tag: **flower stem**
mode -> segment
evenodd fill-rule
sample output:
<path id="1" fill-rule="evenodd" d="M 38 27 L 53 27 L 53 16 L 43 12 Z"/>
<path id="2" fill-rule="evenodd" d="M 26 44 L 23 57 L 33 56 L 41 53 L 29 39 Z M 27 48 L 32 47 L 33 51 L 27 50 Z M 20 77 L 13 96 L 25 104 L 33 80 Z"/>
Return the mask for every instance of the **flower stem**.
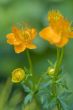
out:
<path id="1" fill-rule="evenodd" d="M 57 59 L 55 67 L 55 71 L 54 76 L 52 82 L 52 90 L 53 96 L 57 98 L 57 92 L 57 87 L 56 82 L 58 78 L 58 76 L 61 66 L 63 58 L 63 54 L 64 54 L 63 48 L 60 50 L 58 47 L 57 50 Z M 61 110 L 61 106 L 58 100 L 58 98 L 57 101 L 57 109 L 60 110 Z"/>
<path id="2" fill-rule="evenodd" d="M 30 73 L 33 73 L 32 65 L 32 61 L 31 60 L 29 51 L 27 49 L 27 56 L 30 68 Z"/>
<path id="3" fill-rule="evenodd" d="M 55 74 L 58 74 L 60 68 L 62 63 L 64 51 L 63 47 L 61 50 L 58 48 L 57 49 L 57 59 L 55 69 Z"/>
<path id="4" fill-rule="evenodd" d="M 29 74 L 31 74 L 32 78 L 31 76 L 32 80 L 31 78 L 33 84 L 32 88 L 31 88 L 33 93 L 33 97 L 32 100 L 28 105 L 28 107 L 27 105 L 25 109 L 31 110 L 32 108 L 33 110 L 35 106 L 36 110 L 40 110 L 39 107 L 40 109 L 38 102 L 36 98 L 36 93 L 35 95 L 36 90 L 35 87 L 36 89 L 35 82 L 35 78 L 34 74 L 33 67 L 30 55 L 29 51 L 27 50 L 26 52 L 28 60 L 29 66 Z"/>
<path id="5" fill-rule="evenodd" d="M 29 71 L 32 76 L 33 88 L 34 90 L 35 88 L 35 83 L 33 71 L 32 61 L 31 60 L 29 51 L 27 49 L 27 56 L 29 64 L 29 68 L 30 66 Z"/>

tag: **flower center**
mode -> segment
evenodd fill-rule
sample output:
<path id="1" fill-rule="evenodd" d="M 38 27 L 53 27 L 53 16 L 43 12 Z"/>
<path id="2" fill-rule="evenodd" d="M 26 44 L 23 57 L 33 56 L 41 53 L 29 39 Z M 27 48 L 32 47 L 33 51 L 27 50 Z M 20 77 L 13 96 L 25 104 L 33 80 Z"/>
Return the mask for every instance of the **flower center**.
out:
<path id="1" fill-rule="evenodd" d="M 31 32 L 28 30 L 24 30 L 23 33 L 23 38 L 24 42 L 29 43 L 27 42 L 31 42 L 32 38 L 31 40 Z"/>

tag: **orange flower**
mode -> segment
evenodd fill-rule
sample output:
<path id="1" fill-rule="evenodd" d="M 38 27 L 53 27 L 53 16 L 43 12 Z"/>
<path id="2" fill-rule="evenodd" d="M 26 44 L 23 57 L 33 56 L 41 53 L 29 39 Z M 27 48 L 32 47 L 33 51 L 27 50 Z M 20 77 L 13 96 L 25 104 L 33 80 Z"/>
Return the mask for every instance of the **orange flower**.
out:
<path id="1" fill-rule="evenodd" d="M 59 11 L 52 11 L 50 12 L 49 13 L 48 18 L 49 22 L 49 26 L 45 28 L 40 32 L 40 36 L 44 39 L 47 40 L 52 44 L 53 44 L 58 47 L 62 47 L 66 45 L 68 43 L 69 39 L 69 38 L 73 38 L 73 33 L 72 28 L 70 22 L 63 17 L 60 13 Z"/>
<path id="2" fill-rule="evenodd" d="M 29 28 L 19 29 L 17 27 L 13 27 L 12 29 L 12 33 L 8 34 L 7 34 L 6 38 L 7 36 L 7 42 L 12 45 L 14 45 L 14 49 L 16 53 L 18 53 L 22 52 L 26 49 L 28 48 L 29 49 L 35 49 L 36 47 L 36 45 L 32 43 L 34 38 L 35 38 L 36 34 L 36 30 L 34 28 L 30 29 Z"/>

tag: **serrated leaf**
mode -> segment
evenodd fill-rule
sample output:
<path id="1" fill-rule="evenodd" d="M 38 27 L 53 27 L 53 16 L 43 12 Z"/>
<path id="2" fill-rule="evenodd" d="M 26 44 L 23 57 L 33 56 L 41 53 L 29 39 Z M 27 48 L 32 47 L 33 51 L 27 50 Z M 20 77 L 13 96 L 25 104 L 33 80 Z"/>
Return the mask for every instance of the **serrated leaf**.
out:
<path id="1" fill-rule="evenodd" d="M 23 86 L 23 87 L 26 93 L 27 91 L 28 93 L 32 91 L 31 90 L 28 86 L 24 85 Z"/>
<path id="2" fill-rule="evenodd" d="M 49 108 L 52 109 L 55 107 L 56 103 L 56 98 L 52 98 L 49 103 Z"/>
<path id="3" fill-rule="evenodd" d="M 40 89 L 45 89 L 50 86 L 48 85 L 51 85 L 51 80 L 50 79 L 47 83 L 47 81 L 42 83 L 41 82 Z"/>
<path id="4" fill-rule="evenodd" d="M 72 96 L 72 92 L 66 91 L 67 92 L 63 92 L 59 97 L 62 99 L 67 99 L 67 96 L 68 98 L 71 94 Z"/>
<path id="5" fill-rule="evenodd" d="M 49 106 L 48 102 L 46 100 L 46 102 L 43 106 L 44 109 L 48 110 Z"/>
<path id="6" fill-rule="evenodd" d="M 55 108 L 56 104 L 56 99 L 54 98 L 46 100 L 45 99 L 45 103 L 43 105 L 44 109 L 48 110 L 49 108 L 51 110 Z"/>
<path id="7" fill-rule="evenodd" d="M 44 102 L 44 96 L 42 96 L 40 97 L 41 103 L 42 105 Z"/>
<path id="8" fill-rule="evenodd" d="M 62 84 L 61 84 L 63 88 L 68 89 L 69 89 L 67 85 L 66 79 L 65 81 L 64 79 Z"/>
<path id="9" fill-rule="evenodd" d="M 67 90 L 69 89 L 67 85 L 67 83 L 63 78 L 61 79 L 60 77 L 60 79 L 56 81 L 57 85 L 62 87 Z"/>
<path id="10" fill-rule="evenodd" d="M 27 95 L 24 100 L 24 105 L 26 105 L 32 101 L 33 95 L 32 93 L 31 93 Z"/>
<path id="11" fill-rule="evenodd" d="M 58 98 L 63 109 L 64 110 L 70 110 L 69 106 L 60 98 Z"/>
<path id="12" fill-rule="evenodd" d="M 47 81 L 49 82 L 45 82 L 41 84 L 40 89 L 43 89 L 48 87 L 51 83 L 51 81 Z"/>

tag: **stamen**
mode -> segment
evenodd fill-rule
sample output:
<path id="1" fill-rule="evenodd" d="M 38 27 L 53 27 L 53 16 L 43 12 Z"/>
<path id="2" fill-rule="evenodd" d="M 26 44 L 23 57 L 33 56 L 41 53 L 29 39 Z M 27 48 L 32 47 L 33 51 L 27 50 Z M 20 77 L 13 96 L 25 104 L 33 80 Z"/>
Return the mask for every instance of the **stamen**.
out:
<path id="1" fill-rule="evenodd" d="M 24 30 L 23 35 L 24 40 L 26 43 L 31 41 L 31 32 L 28 30 Z"/>

